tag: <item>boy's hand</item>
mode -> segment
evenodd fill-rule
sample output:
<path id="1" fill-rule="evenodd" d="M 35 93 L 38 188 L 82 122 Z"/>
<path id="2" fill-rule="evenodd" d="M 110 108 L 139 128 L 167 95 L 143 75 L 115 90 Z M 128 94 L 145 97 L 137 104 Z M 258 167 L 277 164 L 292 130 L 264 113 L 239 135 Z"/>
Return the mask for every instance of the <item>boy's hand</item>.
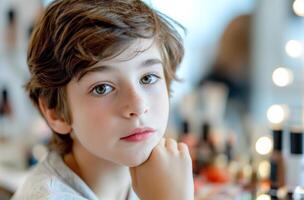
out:
<path id="1" fill-rule="evenodd" d="M 130 169 L 132 180 L 133 189 L 141 200 L 194 200 L 194 191 L 192 169 L 192 163 L 188 148 L 184 143 L 178 143 L 172 139 L 162 139 L 160 143 L 154 148 L 148 160 L 139 166 L 131 168 Z"/>

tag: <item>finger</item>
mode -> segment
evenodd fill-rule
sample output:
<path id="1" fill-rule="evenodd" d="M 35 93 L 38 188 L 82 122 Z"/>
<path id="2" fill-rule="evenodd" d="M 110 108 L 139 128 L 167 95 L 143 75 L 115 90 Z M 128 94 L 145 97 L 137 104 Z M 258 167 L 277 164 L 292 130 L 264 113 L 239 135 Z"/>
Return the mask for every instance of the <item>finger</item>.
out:
<path id="1" fill-rule="evenodd" d="M 174 139 L 168 138 L 167 137 L 165 144 L 166 148 L 171 151 L 173 152 L 177 152 L 177 143 Z"/>
<path id="2" fill-rule="evenodd" d="M 178 149 L 180 153 L 186 156 L 190 156 L 190 153 L 188 145 L 184 143 L 178 143 Z"/>
<path id="3" fill-rule="evenodd" d="M 187 144 L 181 142 L 179 143 L 178 144 L 178 150 L 183 153 L 188 153 L 189 152 L 189 148 L 188 148 Z"/>

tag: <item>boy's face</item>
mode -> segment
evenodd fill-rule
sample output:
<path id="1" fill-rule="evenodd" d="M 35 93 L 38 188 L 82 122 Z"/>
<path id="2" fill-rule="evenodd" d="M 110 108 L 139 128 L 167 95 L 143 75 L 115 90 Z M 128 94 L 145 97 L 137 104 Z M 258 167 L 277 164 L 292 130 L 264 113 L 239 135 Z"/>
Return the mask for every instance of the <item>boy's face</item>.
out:
<path id="1" fill-rule="evenodd" d="M 169 100 L 163 67 L 160 52 L 158 47 L 152 40 L 144 39 L 140 39 L 135 42 L 125 51 L 117 57 L 109 60 L 98 62 L 94 67 L 95 70 L 86 73 L 80 80 L 74 79 L 67 85 L 67 95 L 73 121 L 71 125 L 72 131 L 75 137 L 74 148 L 88 153 L 99 158 L 120 164 L 130 166 L 137 166 L 145 161 L 163 136 L 167 125 L 169 110 Z"/>

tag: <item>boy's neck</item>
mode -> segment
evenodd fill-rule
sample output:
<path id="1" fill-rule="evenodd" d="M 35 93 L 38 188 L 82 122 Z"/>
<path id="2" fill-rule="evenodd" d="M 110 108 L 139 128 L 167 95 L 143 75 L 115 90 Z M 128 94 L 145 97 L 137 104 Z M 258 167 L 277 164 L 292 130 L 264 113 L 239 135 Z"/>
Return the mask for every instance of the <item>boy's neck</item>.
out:
<path id="1" fill-rule="evenodd" d="M 72 169 L 92 190 L 98 198 L 103 199 L 117 199 L 125 200 L 129 192 L 131 185 L 131 181 L 129 172 L 129 168 L 106 160 L 103 160 L 93 155 L 84 149 L 80 144 L 75 141 L 73 144 L 73 148 L 72 152 L 68 154 L 64 157 L 64 161 L 68 167 Z"/>

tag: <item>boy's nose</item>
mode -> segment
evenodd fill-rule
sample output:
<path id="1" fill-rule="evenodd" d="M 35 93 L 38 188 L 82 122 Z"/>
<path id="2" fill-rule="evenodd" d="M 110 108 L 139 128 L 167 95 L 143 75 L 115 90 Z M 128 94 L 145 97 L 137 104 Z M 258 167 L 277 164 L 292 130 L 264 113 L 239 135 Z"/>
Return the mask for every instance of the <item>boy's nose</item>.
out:
<path id="1" fill-rule="evenodd" d="M 123 116 L 127 118 L 139 117 L 143 114 L 147 113 L 149 109 L 145 102 L 144 98 L 137 92 L 133 90 L 129 90 L 127 93 L 126 98 L 124 98 L 124 99 Z"/>

